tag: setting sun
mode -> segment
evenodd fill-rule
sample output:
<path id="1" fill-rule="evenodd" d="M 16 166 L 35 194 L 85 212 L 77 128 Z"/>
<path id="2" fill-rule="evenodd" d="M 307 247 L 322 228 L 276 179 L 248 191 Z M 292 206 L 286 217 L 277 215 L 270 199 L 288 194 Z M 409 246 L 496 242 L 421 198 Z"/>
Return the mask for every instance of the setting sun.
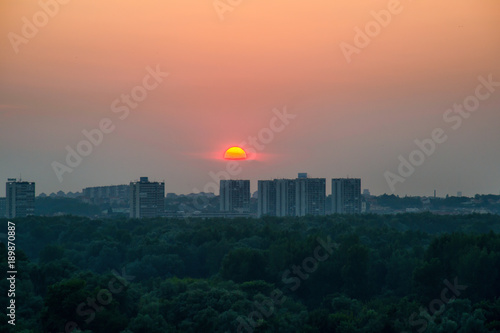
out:
<path id="1" fill-rule="evenodd" d="M 243 160 L 247 158 L 247 154 L 246 153 L 242 148 L 238 147 L 232 147 L 228 149 L 227 149 L 224 155 L 224 158 L 230 160 Z"/>

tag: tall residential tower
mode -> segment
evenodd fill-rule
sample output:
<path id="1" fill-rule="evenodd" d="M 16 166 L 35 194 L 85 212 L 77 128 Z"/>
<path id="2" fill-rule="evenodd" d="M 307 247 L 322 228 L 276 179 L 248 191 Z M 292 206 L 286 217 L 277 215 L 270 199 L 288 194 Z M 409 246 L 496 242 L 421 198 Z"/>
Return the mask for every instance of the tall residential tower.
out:
<path id="1" fill-rule="evenodd" d="M 250 211 L 250 180 L 220 180 L 220 211 L 224 212 L 228 212 L 247 213 Z"/>
<path id="2" fill-rule="evenodd" d="M 140 177 L 140 181 L 130 183 L 130 218 L 147 218 L 156 217 L 164 215 L 165 200 L 165 186 L 164 182 L 149 182 L 148 177 Z"/>
<path id="3" fill-rule="evenodd" d="M 325 190 L 326 178 L 308 178 L 306 173 L 299 173 L 298 179 L 277 179 L 265 181 L 259 181 L 259 193 L 258 208 L 259 216 L 265 215 L 278 216 L 292 216 L 321 215 L 325 215 Z"/>
<path id="4" fill-rule="evenodd" d="M 258 217 L 265 216 L 265 215 L 272 216 L 276 216 L 276 182 L 271 180 L 258 180 Z"/>
<path id="5" fill-rule="evenodd" d="M 326 180 L 325 178 L 309 178 L 305 177 L 300 177 L 296 179 L 296 216 L 315 215 L 325 215 Z"/>
<path id="6" fill-rule="evenodd" d="M 6 217 L 8 218 L 23 217 L 34 214 L 35 188 L 35 182 L 19 181 L 13 178 L 9 178 L 6 184 Z"/>
<path id="7" fill-rule="evenodd" d="M 361 179 L 357 178 L 339 178 L 335 179 L 332 179 L 332 213 L 347 214 L 356 214 L 361 213 Z"/>

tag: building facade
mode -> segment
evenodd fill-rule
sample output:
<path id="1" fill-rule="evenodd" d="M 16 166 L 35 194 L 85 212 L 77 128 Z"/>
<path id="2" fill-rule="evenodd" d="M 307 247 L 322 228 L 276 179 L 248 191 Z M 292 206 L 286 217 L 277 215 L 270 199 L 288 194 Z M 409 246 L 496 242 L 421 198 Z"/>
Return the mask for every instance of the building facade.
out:
<path id="1" fill-rule="evenodd" d="M 276 215 L 281 217 L 286 216 L 296 216 L 296 181 L 293 179 L 275 179 L 274 181 L 276 185 Z"/>
<path id="2" fill-rule="evenodd" d="M 231 212 L 246 213 L 250 212 L 250 180 L 220 180 L 220 212 Z"/>
<path id="3" fill-rule="evenodd" d="M 131 182 L 129 187 L 130 199 L 130 218 L 150 218 L 164 215 L 165 201 L 165 186 L 164 182 L 150 182 L 147 177 L 141 177 L 139 182 Z"/>
<path id="4" fill-rule="evenodd" d="M 276 182 L 271 180 L 258 180 L 258 209 L 257 216 L 259 217 L 267 215 L 268 216 L 276 216 Z"/>
<path id="5" fill-rule="evenodd" d="M 299 173 L 297 179 L 277 179 L 265 181 L 259 181 L 259 189 L 258 216 L 267 215 L 284 217 L 285 216 L 325 215 L 326 178 L 308 178 L 306 173 Z"/>
<path id="6" fill-rule="evenodd" d="M 35 182 L 19 181 L 13 178 L 9 178 L 6 184 L 6 217 L 8 218 L 23 217 L 34 214 L 35 190 Z"/>
<path id="7" fill-rule="evenodd" d="M 361 179 L 357 178 L 339 178 L 335 179 L 332 179 L 332 213 L 347 214 L 357 214 L 361 213 Z"/>
<path id="8" fill-rule="evenodd" d="M 296 216 L 315 215 L 325 215 L 326 182 L 326 178 L 306 178 L 303 177 L 296 179 Z"/>

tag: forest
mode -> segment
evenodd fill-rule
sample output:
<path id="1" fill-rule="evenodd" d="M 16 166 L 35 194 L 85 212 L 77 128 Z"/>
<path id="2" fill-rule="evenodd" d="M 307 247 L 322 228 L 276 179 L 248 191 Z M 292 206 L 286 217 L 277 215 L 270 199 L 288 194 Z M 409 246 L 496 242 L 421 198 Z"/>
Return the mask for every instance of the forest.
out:
<path id="1" fill-rule="evenodd" d="M 420 213 L 389 215 L 337 215 L 280 218 L 276 217 L 224 219 L 220 218 L 93 219 L 74 216 L 41 217 L 35 216 L 10 220 L 16 225 L 16 326 L 9 325 L 5 319 L 0 324 L 0 332 L 42 333 L 79 332 L 91 333 L 230 332 L 465 332 L 500 332 L 500 216 L 488 214 L 455 215 L 451 216 Z M 0 301 L 5 310 L 8 304 L 9 280 L 0 281 Z M 6 230 L 0 245 L 2 267 L 7 267 Z M 7 220 L 2 218 L 2 224 L 7 231 Z"/>

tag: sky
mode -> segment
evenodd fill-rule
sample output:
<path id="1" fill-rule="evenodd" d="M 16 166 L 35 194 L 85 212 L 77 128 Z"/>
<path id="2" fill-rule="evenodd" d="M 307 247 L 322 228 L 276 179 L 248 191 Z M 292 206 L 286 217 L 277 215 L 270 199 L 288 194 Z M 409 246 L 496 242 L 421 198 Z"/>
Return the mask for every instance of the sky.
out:
<path id="1" fill-rule="evenodd" d="M 372 194 L 423 195 L 455 195 L 460 190 L 465 195 L 500 193 L 500 0 L 392 0 L 388 1 L 318 0 L 308 1 L 286 0 L 194 0 L 22 1 L 8 0 L 0 2 L 0 184 L 13 177 L 36 182 L 36 192 L 78 191 L 89 186 L 126 184 L 143 176 L 165 182 L 166 192 L 188 193 L 214 189 L 213 180 L 228 176 L 234 179 L 250 179 L 255 191 L 258 179 L 295 178 L 298 172 L 307 172 L 310 177 L 327 178 L 327 194 L 331 178 L 357 177 Z M 239 145 L 251 152 L 248 160 L 230 164 L 222 158 L 226 148 Z M 67 160 L 68 148 L 81 156 Z M 0 185 L 0 197 L 5 195 L 5 187 Z M 465 103 L 466 110 L 452 109 Z M 93 144 L 82 132 L 92 137 Z"/>

